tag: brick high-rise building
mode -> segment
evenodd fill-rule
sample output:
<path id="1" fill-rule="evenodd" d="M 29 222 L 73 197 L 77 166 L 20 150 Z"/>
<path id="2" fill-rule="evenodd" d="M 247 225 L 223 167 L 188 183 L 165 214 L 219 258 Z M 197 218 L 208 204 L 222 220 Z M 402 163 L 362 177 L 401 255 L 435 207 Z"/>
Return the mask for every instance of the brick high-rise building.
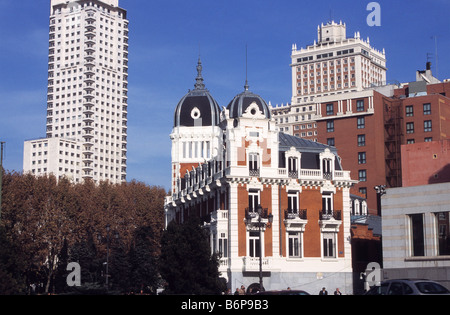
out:
<path id="1" fill-rule="evenodd" d="M 348 94 L 346 100 L 339 97 L 329 99 L 318 106 L 314 121 L 317 125 L 317 141 L 338 147 L 344 168 L 349 169 L 359 182 L 355 187 L 362 193 L 366 194 L 370 212 L 374 214 L 378 206 L 376 192 L 373 186 L 384 185 L 391 187 L 402 187 L 401 146 L 407 144 L 444 140 L 450 138 L 450 101 L 447 96 L 450 92 L 450 82 L 436 84 L 428 68 L 426 77 L 421 75 L 424 71 L 418 71 L 417 80 L 400 86 L 391 85 Z"/>
<path id="2" fill-rule="evenodd" d="M 348 93 L 361 92 L 372 86 L 384 85 L 386 81 L 386 58 L 384 50 L 380 51 L 371 46 L 369 38 L 363 40 L 359 32 L 355 32 L 353 37 L 347 37 L 347 29 L 345 24 L 332 21 L 326 24 L 321 24 L 317 29 L 317 40 L 311 45 L 298 49 L 296 43 L 292 47 L 291 61 L 292 77 L 292 90 L 291 105 L 273 108 L 273 113 L 278 125 L 283 132 L 313 140 L 317 139 L 317 132 L 314 118 L 318 105 L 327 99 L 339 97 L 343 100 Z"/>
<path id="3" fill-rule="evenodd" d="M 51 0 L 49 41 L 46 137 L 41 139 L 26 141 L 24 145 L 24 172 L 30 172 L 37 175 L 53 173 L 56 177 L 66 176 L 76 182 L 86 179 L 91 179 L 95 181 L 107 180 L 114 183 L 126 181 L 127 165 L 128 51 L 128 27 L 127 12 L 118 6 L 119 0 Z"/>
<path id="4" fill-rule="evenodd" d="M 401 144 L 434 141 L 448 138 L 450 133 L 448 121 L 450 117 L 448 96 L 450 92 L 450 82 L 442 83 L 432 76 L 430 63 L 425 70 L 416 72 L 416 81 L 404 84 L 386 84 L 386 62 L 384 50 L 381 52 L 371 47 L 369 40 L 362 40 L 358 31 L 353 38 L 346 38 L 346 24 L 332 22 L 318 27 L 318 41 L 312 45 L 300 50 L 294 44 L 292 55 L 292 103 L 285 106 L 271 108 L 280 131 L 290 134 L 336 147 L 339 151 L 343 167 L 351 171 L 352 176 L 360 182 L 354 187 L 361 193 L 366 195 L 370 214 L 379 214 L 379 204 L 375 186 L 385 185 L 389 187 L 402 186 L 401 161 Z"/>

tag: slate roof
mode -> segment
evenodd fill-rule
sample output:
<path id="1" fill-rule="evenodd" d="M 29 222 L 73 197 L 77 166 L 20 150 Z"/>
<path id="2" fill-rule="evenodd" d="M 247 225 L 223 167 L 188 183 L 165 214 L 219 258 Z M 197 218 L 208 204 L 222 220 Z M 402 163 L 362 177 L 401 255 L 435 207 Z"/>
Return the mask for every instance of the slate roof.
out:
<path id="1" fill-rule="evenodd" d="M 298 137 L 285 134 L 281 132 L 279 134 L 279 167 L 285 167 L 285 152 L 289 150 L 291 147 L 295 147 L 301 154 L 301 169 L 320 169 L 320 159 L 319 154 L 327 148 L 338 157 L 335 160 L 335 170 L 342 170 L 336 148 L 334 147 Z"/>
<path id="2" fill-rule="evenodd" d="M 302 151 L 321 152 L 327 148 L 334 153 L 338 153 L 335 147 L 330 146 L 309 140 L 304 139 L 299 137 L 293 136 L 280 132 L 279 135 L 279 146 L 280 150 L 285 151 L 289 150 L 292 146 Z"/>

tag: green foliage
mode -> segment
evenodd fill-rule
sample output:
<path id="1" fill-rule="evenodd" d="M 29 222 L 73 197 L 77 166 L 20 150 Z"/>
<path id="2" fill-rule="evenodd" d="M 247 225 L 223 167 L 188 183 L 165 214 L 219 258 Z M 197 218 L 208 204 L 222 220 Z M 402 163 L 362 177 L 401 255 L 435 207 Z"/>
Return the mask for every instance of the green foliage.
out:
<path id="1" fill-rule="evenodd" d="M 171 222 L 163 236 L 161 241 L 160 272 L 162 277 L 167 283 L 167 293 L 174 294 L 191 294 L 202 295 L 219 294 L 224 289 L 219 279 L 220 274 L 218 270 L 219 263 L 217 255 L 211 255 L 208 237 L 204 229 L 200 225 L 198 218 L 192 218 L 184 224 L 179 224 Z"/>
<path id="2" fill-rule="evenodd" d="M 0 295 L 8 295 L 25 293 L 25 268 L 22 262 L 20 251 L 18 251 L 16 246 L 7 235 L 5 229 L 0 225 Z"/>

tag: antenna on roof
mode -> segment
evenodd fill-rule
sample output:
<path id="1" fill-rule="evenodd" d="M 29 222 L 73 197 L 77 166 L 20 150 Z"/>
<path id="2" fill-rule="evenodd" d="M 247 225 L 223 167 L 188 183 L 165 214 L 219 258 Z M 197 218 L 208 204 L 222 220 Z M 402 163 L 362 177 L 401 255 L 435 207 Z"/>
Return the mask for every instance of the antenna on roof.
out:
<path id="1" fill-rule="evenodd" d="M 247 91 L 249 90 L 248 79 L 248 46 L 246 43 L 246 77 L 245 84 L 244 88 L 246 92 Z"/>
<path id="2" fill-rule="evenodd" d="M 438 36 L 434 35 L 431 37 L 434 38 L 435 44 L 435 55 L 436 71 L 436 78 L 439 79 L 439 74 L 438 57 L 438 46 L 437 37 Z"/>

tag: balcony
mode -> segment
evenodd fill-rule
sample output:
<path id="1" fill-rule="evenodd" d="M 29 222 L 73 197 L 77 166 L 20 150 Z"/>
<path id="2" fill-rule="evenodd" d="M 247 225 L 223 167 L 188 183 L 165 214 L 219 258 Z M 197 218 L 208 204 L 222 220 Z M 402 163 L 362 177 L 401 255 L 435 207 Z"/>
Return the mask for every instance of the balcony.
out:
<path id="1" fill-rule="evenodd" d="M 245 213 L 245 223 L 247 227 L 247 230 L 260 230 L 264 232 L 266 228 L 270 227 L 273 221 L 273 214 L 269 213 L 267 208 L 262 208 L 260 204 L 255 208 L 251 208 L 253 207 L 246 208 Z"/>
<path id="2" fill-rule="evenodd" d="M 341 221 L 342 219 L 342 211 L 340 210 L 320 210 L 319 213 L 319 217 L 321 221 L 328 220 L 334 220 Z"/>
<path id="3" fill-rule="evenodd" d="M 260 177 L 260 169 L 250 169 L 249 172 L 249 176 L 252 177 Z"/>
<path id="4" fill-rule="evenodd" d="M 320 210 L 319 213 L 319 226 L 321 230 L 322 233 L 327 232 L 334 233 L 338 233 L 340 228 L 340 226 L 342 223 L 342 211 L 340 210 Z"/>
<path id="5" fill-rule="evenodd" d="M 307 220 L 307 209 L 298 210 L 286 209 L 285 212 L 285 220 L 297 220 L 295 219 Z"/>
<path id="6" fill-rule="evenodd" d="M 298 210 L 287 209 L 286 211 L 285 209 L 285 216 L 284 223 L 286 227 L 286 231 L 295 232 L 304 232 L 307 222 L 307 211 L 306 209 Z"/>
<path id="7" fill-rule="evenodd" d="M 247 256 L 242 258 L 243 260 L 243 267 L 244 271 L 259 271 L 260 262 L 260 258 L 258 257 L 249 257 Z M 266 269 L 266 270 L 271 268 L 271 258 L 269 257 L 263 257 L 262 260 L 262 270 Z"/>

